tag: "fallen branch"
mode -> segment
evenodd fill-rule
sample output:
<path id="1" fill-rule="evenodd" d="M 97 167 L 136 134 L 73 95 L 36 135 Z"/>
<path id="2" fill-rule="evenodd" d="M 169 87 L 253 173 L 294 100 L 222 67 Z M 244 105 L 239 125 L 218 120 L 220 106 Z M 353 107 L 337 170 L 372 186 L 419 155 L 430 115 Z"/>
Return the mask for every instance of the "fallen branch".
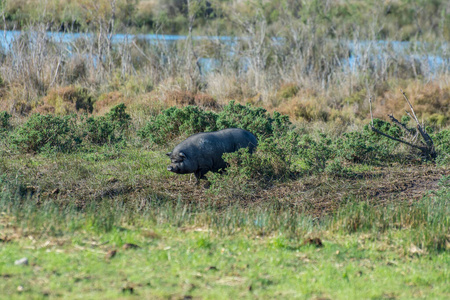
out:
<path id="1" fill-rule="evenodd" d="M 417 128 L 424 140 L 426 144 L 430 149 L 431 150 L 433 150 L 434 154 L 435 155 L 436 155 L 433 142 L 430 136 L 426 133 L 425 129 L 421 126 L 416 116 L 413 108 L 410 102 L 405 93 L 404 93 L 402 89 L 401 91 L 404 97 L 409 105 L 415 120 L 417 124 Z"/>
<path id="2" fill-rule="evenodd" d="M 388 114 L 388 116 L 391 120 L 391 121 L 397 125 L 402 129 L 408 134 L 412 136 L 413 136 L 414 132 L 413 130 L 409 128 L 404 124 L 397 120 L 392 114 Z"/>
<path id="3" fill-rule="evenodd" d="M 417 145 L 407 141 L 392 136 L 388 134 L 382 132 L 376 128 L 374 126 L 372 110 L 372 100 L 373 99 L 369 98 L 371 121 L 371 130 L 377 133 L 390 139 L 407 145 L 413 148 L 417 149 L 421 151 L 421 156 L 426 160 L 434 160 L 437 156 L 432 139 L 426 132 L 422 125 L 419 122 L 412 105 L 403 90 L 401 90 L 402 93 L 411 110 L 412 116 L 409 112 L 405 112 L 413 119 L 414 119 L 417 125 L 417 129 L 424 141 L 425 142 L 419 141 L 422 145 Z M 413 131 L 405 125 L 397 120 L 392 114 L 388 114 L 391 121 L 405 131 L 412 137 L 412 141 L 416 141 L 417 135 L 413 136 Z"/>
<path id="4" fill-rule="evenodd" d="M 389 138 L 398 142 L 400 142 L 410 146 L 414 148 L 416 148 L 422 151 L 425 151 L 426 149 L 426 147 L 424 147 L 418 146 L 403 140 L 394 137 L 384 133 L 372 126 L 371 127 L 372 131 L 373 131 L 379 134 Z"/>

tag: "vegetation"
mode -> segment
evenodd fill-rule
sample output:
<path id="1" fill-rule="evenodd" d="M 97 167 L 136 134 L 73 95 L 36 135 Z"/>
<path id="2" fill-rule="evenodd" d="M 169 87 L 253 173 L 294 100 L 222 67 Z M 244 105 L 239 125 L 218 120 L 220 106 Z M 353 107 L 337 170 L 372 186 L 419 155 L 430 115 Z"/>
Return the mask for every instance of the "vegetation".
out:
<path id="1" fill-rule="evenodd" d="M 365 124 L 369 114 L 368 99 L 373 98 L 375 117 L 384 118 L 387 114 L 402 115 L 407 107 L 398 91 L 402 87 L 418 112 L 418 118 L 439 129 L 449 125 L 448 44 L 448 7 L 445 1 L 390 1 L 380 5 L 378 1 L 332 1 L 326 5 L 319 1 L 171 1 L 52 1 L 30 6 L 26 1 L 6 1 L 1 5 L 7 29 L 22 28 L 22 32 L 10 35 L 2 44 L 0 78 L 1 109 L 19 115 L 50 112 L 62 115 L 84 111 L 93 112 L 94 103 L 107 105 L 105 111 L 121 102 L 146 108 L 194 105 L 218 109 L 234 99 L 241 104 L 252 103 L 271 112 L 278 111 L 289 116 L 292 121 L 332 121 L 344 126 Z M 116 33 L 151 32 L 163 34 L 176 33 L 188 34 L 177 41 L 161 36 L 149 40 L 139 35 L 117 36 Z M 199 37 L 208 35 L 228 37 L 220 39 Z M 171 22 L 182 24 L 179 29 L 172 29 Z M 57 35 L 60 29 L 69 36 Z"/>
<path id="2" fill-rule="evenodd" d="M 119 298 L 151 294 L 160 297 L 286 297 L 290 296 L 346 298 L 362 296 L 408 298 L 419 295 L 444 299 L 448 293 L 447 274 L 450 219 L 448 160 L 447 140 L 448 130 L 441 130 L 433 135 L 439 151 L 440 167 L 411 160 L 411 153 L 396 142 L 376 135 L 368 127 L 336 136 L 329 132 L 290 124 L 289 119 L 279 114 L 270 114 L 260 108 L 231 103 L 218 112 L 207 111 L 197 107 L 171 108 L 153 116 L 137 132 L 124 104 L 115 105 L 105 116 L 87 117 L 34 114 L 24 122 L 7 126 L 0 140 L 0 198 L 1 288 L 8 298 L 53 297 L 72 297 L 74 292 L 85 296 Z M 208 190 L 197 186 L 186 177 L 166 172 L 167 159 L 164 154 L 176 142 L 192 132 L 196 120 L 203 120 L 204 129 L 212 130 L 227 124 L 259 131 L 259 146 L 252 156 L 245 150 L 225 155 L 230 166 L 225 174 L 207 174 L 212 186 Z M 391 134 L 402 133 L 384 121 L 376 120 L 376 127 Z M 149 129 L 166 134 L 163 144 L 147 135 Z M 362 290 L 368 277 L 374 284 Z M 29 261 L 23 265 L 14 263 L 24 257 Z M 382 152 L 394 151 L 390 158 Z M 38 279 L 49 282 L 43 286 Z"/>
<path id="3" fill-rule="evenodd" d="M 430 297 L 444 300 L 448 294 L 448 252 L 437 255 L 423 249 L 421 244 L 409 244 L 416 238 L 429 234 L 427 222 L 440 223 L 443 212 L 434 217 L 423 208 L 389 207 L 381 211 L 361 205 L 346 208 L 335 219 L 323 220 L 319 224 L 311 218 L 278 210 L 264 209 L 242 212 L 232 207 L 225 213 L 219 215 L 207 210 L 194 216 L 195 208 L 182 205 L 172 207 L 154 203 L 150 210 L 140 211 L 138 217 L 117 207 L 88 212 L 81 214 L 72 209 L 59 210 L 45 205 L 46 218 L 39 217 L 32 208 L 2 221 L 12 222 L 22 228 L 42 228 L 42 232 L 2 230 L 9 235 L 0 252 L 3 279 L 0 284 L 5 296 L 9 298 L 46 297 L 72 297 L 74 293 L 94 298 L 132 298 L 150 294 L 156 298 L 175 297 L 225 298 L 234 297 L 296 297 L 307 299 L 313 297 L 328 297 L 340 299 L 372 297 L 405 299 L 417 297 Z M 413 228 L 401 229 L 395 227 L 398 219 L 408 217 L 410 210 L 417 216 L 425 213 L 424 218 L 404 224 Z M 13 262 L 23 257 L 31 258 L 28 266 L 15 266 Z M 443 202 L 450 195 L 430 196 L 433 203 Z M 380 233 L 374 224 L 387 225 Z M 232 234 L 224 233 L 237 228 L 243 228 Z M 49 284 L 40 284 L 38 280 L 46 280 Z M 373 284 L 367 285 L 368 277 Z M 448 204 L 446 208 L 448 226 Z"/>
<path id="4" fill-rule="evenodd" d="M 6 32 L 0 39 L 0 292 L 9 299 L 89 297 L 93 298 L 203 298 L 406 299 L 419 298 L 448 299 L 450 255 L 450 168 L 449 7 L 446 1 L 411 0 L 381 1 L 131 1 L 20 1 L 0 0 L 0 12 Z M 208 173 L 206 186 L 196 185 L 191 176 L 168 173 L 166 153 L 192 133 L 240 127 L 255 133 L 259 145 L 252 155 L 245 149 L 223 155 L 229 166 L 224 173 Z M 150 41 L 142 36 L 116 33 L 186 34 L 177 41 L 161 35 Z M 424 155 L 421 131 L 426 131 L 433 141 L 428 155 Z M 410 107 L 399 90 L 404 89 L 418 117 L 403 115 Z"/>
<path id="5" fill-rule="evenodd" d="M 448 28 L 450 20 L 446 1 L 436 1 L 408 0 L 380 3 L 376 1 L 343 1 L 324 3 L 317 1 L 245 1 L 217 0 L 209 1 L 199 0 L 195 1 L 177 0 L 162 1 L 142 0 L 127 0 L 107 1 L 103 0 L 92 3 L 88 1 L 71 1 L 63 0 L 48 2 L 38 0 L 28 1 L 17 1 L 3 0 L 2 11 L 8 27 L 21 29 L 31 22 L 39 22 L 44 23 L 57 30 L 74 30 L 81 31 L 106 26 L 108 19 L 114 17 L 114 26 L 121 31 L 130 28 L 142 32 L 155 32 L 162 31 L 172 34 L 187 34 L 191 17 L 195 17 L 194 30 L 204 32 L 211 28 L 221 35 L 239 34 L 237 25 L 239 20 L 252 20 L 257 21 L 264 17 L 268 30 L 273 34 L 285 26 L 286 17 L 300 20 L 304 23 L 311 22 L 321 25 L 316 29 L 318 34 L 330 37 L 345 35 L 351 39 L 355 38 L 355 27 L 359 29 L 366 27 L 365 32 L 377 28 L 375 35 L 380 39 L 410 40 L 419 37 L 433 38 L 440 37 L 450 38 Z"/>

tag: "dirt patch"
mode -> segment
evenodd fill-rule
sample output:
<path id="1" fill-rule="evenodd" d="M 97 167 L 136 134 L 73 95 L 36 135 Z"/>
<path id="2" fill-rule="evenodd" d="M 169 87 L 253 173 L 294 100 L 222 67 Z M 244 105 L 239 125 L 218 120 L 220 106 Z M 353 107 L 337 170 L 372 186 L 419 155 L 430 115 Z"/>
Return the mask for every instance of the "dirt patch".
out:
<path id="1" fill-rule="evenodd" d="M 62 202 L 75 201 L 81 210 L 89 201 L 114 201 L 120 199 L 126 203 L 156 201 L 162 203 L 180 203 L 184 205 L 193 204 L 200 208 L 213 205 L 218 210 L 226 208 L 232 205 L 238 205 L 243 208 L 268 207 L 275 209 L 279 207 L 288 207 L 294 211 L 319 216 L 333 212 L 349 200 L 368 201 L 376 205 L 383 205 L 394 202 L 405 202 L 412 203 L 420 199 L 430 191 L 438 189 L 438 182 L 445 175 L 450 175 L 450 168 L 438 168 L 431 165 L 417 166 L 400 166 L 400 165 L 359 174 L 356 178 L 335 178 L 324 175 L 306 176 L 293 181 L 279 183 L 275 182 L 268 185 L 262 186 L 249 182 L 245 190 L 241 190 L 237 187 L 226 187 L 222 190 L 211 190 L 204 187 L 204 182 L 197 186 L 194 175 L 172 176 L 153 179 L 135 177 L 132 184 L 122 182 L 118 180 L 107 180 L 106 184 L 100 188 L 90 188 L 79 182 L 73 186 L 65 188 L 60 186 L 55 193 L 55 186 L 48 186 L 48 191 L 40 191 L 40 195 Z"/>
<path id="2" fill-rule="evenodd" d="M 438 183 L 442 176 L 450 174 L 450 169 L 445 169 L 437 168 L 433 166 L 413 166 L 409 167 L 401 166 L 393 168 L 385 168 L 373 173 L 361 174 L 363 179 L 330 179 L 325 176 L 306 178 L 285 186 L 274 186 L 272 190 L 266 192 L 269 194 L 278 194 L 280 200 L 301 207 L 304 211 L 317 215 L 327 214 L 335 210 L 349 199 L 366 200 L 374 204 L 379 205 L 389 203 L 394 201 L 398 202 L 402 202 L 406 201 L 411 203 L 420 199 L 430 191 L 438 189 Z"/>
<path id="3" fill-rule="evenodd" d="M 260 206 L 266 204 L 272 204 L 277 201 L 282 205 L 287 205 L 298 211 L 320 216 L 334 211 L 350 199 L 354 199 L 368 201 L 376 205 L 383 205 L 395 201 L 412 203 L 420 199 L 430 191 L 437 189 L 439 180 L 444 176 L 450 174 L 450 169 L 438 168 L 434 166 L 398 166 L 383 169 L 363 174 L 357 179 L 337 178 L 329 178 L 325 176 L 317 176 L 301 178 L 295 181 L 286 183 L 278 183 L 266 188 L 254 188 L 251 193 L 241 193 L 237 192 L 238 196 L 234 199 L 229 195 L 223 194 L 213 195 L 200 185 L 195 185 L 195 179 L 189 179 L 189 175 L 172 177 L 170 181 L 153 182 L 152 188 L 159 191 L 173 199 L 179 199 L 184 202 L 210 203 L 212 201 L 216 203 L 218 208 L 233 204 L 237 204 L 247 207 Z"/>

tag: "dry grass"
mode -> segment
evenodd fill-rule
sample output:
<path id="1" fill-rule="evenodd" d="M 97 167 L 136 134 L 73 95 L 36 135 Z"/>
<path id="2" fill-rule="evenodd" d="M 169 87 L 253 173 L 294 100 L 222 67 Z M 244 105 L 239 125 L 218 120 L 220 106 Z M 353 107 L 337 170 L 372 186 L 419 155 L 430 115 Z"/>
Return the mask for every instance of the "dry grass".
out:
<path id="1" fill-rule="evenodd" d="M 44 103 L 44 104 L 37 107 L 33 110 L 35 113 L 44 114 L 55 114 L 55 107 L 51 105 L 47 104 Z"/>
<path id="2" fill-rule="evenodd" d="M 43 107 L 37 107 L 35 111 L 48 111 L 53 110 L 54 114 L 65 115 L 75 113 L 92 113 L 93 109 L 93 102 L 92 97 L 86 89 L 80 87 L 70 86 L 64 87 L 51 89 L 47 95 L 43 99 Z"/>
<path id="3" fill-rule="evenodd" d="M 189 91 L 180 91 L 174 90 L 176 91 L 167 92 L 165 95 L 164 101 L 167 106 L 177 106 L 181 107 L 189 105 L 195 105 L 200 106 L 206 108 L 216 108 L 217 106 L 215 99 L 207 94 L 203 93 L 195 94 Z"/>
<path id="4" fill-rule="evenodd" d="M 432 121 L 432 115 L 434 118 L 441 116 L 440 121 L 437 125 L 444 127 L 444 126 L 448 125 L 450 120 L 447 118 L 450 114 L 450 86 L 441 86 L 438 82 L 422 83 L 415 81 L 413 81 L 406 84 L 406 86 L 402 87 L 414 107 L 418 118 L 428 122 Z M 398 118 L 406 114 L 404 112 L 409 110 L 408 104 L 404 100 L 403 96 L 399 91 L 400 87 L 395 87 L 387 91 L 376 100 L 374 115 L 381 118 L 386 118 L 387 114 L 393 114 Z"/>
<path id="5" fill-rule="evenodd" d="M 101 95 L 94 105 L 94 113 L 98 115 L 103 115 L 111 109 L 112 107 L 121 103 L 125 103 L 127 106 L 129 101 L 122 93 L 118 91 L 115 91 L 113 92 L 106 93 Z"/>
<path id="6" fill-rule="evenodd" d="M 280 104 L 276 109 L 278 111 L 289 116 L 292 120 L 307 121 L 327 121 L 330 113 L 330 109 L 327 104 L 326 99 L 316 96 L 314 92 L 307 90 L 300 90 L 297 92 L 297 96 L 287 99 L 282 100 Z"/>
<path id="7" fill-rule="evenodd" d="M 231 100 L 242 100 L 244 96 L 242 85 L 239 81 L 237 77 L 232 74 L 227 75 L 222 73 L 215 73 L 211 74 L 208 74 L 206 78 L 207 87 L 205 92 L 209 94 L 213 97 L 216 98 L 219 103 L 223 105 L 224 104 Z"/>
<path id="8" fill-rule="evenodd" d="M 37 112 L 63 114 L 79 111 L 63 90 L 76 86 L 90 91 L 93 96 L 92 102 L 97 102 L 95 113 L 101 114 L 114 105 L 124 101 L 130 109 L 150 111 L 154 108 L 173 106 L 197 105 L 209 109 L 216 109 L 232 100 L 261 106 L 271 111 L 276 110 L 288 115 L 295 121 L 334 121 L 344 124 L 358 123 L 369 118 L 367 99 L 374 96 L 374 116 L 384 118 L 388 112 L 400 117 L 406 107 L 398 90 L 402 87 L 411 99 L 420 117 L 432 124 L 443 127 L 450 123 L 450 93 L 448 73 L 424 73 L 416 76 L 409 72 L 399 75 L 402 64 L 407 62 L 407 58 L 394 61 L 390 55 L 377 55 L 384 50 L 375 50 L 376 42 L 369 45 L 359 44 L 360 64 L 356 64 L 350 69 L 342 68 L 340 59 L 345 60 L 348 50 L 335 40 L 306 39 L 309 28 L 309 24 L 286 23 L 293 31 L 283 33 L 292 44 L 280 45 L 269 39 L 271 33 L 258 26 L 265 23 L 259 19 L 255 24 L 241 23 L 246 29 L 254 34 L 251 39 L 236 40 L 235 44 L 231 45 L 217 41 L 193 43 L 191 50 L 207 57 L 213 55 L 220 63 L 220 69 L 200 75 L 197 69 L 191 52 L 186 50 L 186 42 L 182 41 L 172 47 L 161 41 L 151 44 L 141 40 L 125 42 L 119 45 L 108 45 L 108 36 L 98 32 L 94 33 L 95 39 L 84 38 L 71 42 L 73 52 L 69 55 L 66 50 L 67 45 L 58 40 L 48 41 L 44 26 L 33 28 L 33 32 L 26 32 L 11 43 L 10 48 L 15 55 L 7 54 L 0 68 L 0 75 L 4 83 L 1 92 L 0 108 L 21 115 Z M 29 44 L 33 38 L 37 51 L 32 51 Z M 212 54 L 207 51 L 212 44 L 217 51 Z M 156 2 L 145 1 L 145 5 L 154 6 Z M 105 57 L 99 62 L 98 56 Z"/>

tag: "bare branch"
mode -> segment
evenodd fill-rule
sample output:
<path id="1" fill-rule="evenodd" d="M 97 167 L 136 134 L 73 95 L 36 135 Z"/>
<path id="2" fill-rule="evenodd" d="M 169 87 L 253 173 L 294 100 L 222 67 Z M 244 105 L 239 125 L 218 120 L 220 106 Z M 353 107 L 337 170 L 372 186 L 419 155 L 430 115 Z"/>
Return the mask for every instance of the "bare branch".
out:
<path id="1" fill-rule="evenodd" d="M 371 126 L 371 130 L 390 139 L 403 143 L 410 146 L 414 148 L 416 148 L 422 151 L 426 151 L 426 149 L 425 147 L 421 147 L 410 143 L 400 139 L 396 138 L 384 133 L 377 129 L 373 126 Z"/>
<path id="2" fill-rule="evenodd" d="M 417 128 L 424 140 L 428 147 L 434 152 L 434 145 L 432 140 L 430 136 L 429 136 L 421 125 L 414 111 L 413 107 L 403 90 L 401 88 L 401 91 L 405 99 L 410 107 L 412 113 L 415 120 L 417 124 Z"/>
<path id="3" fill-rule="evenodd" d="M 417 127 L 420 133 L 424 139 L 426 144 L 431 148 L 431 147 L 435 147 L 434 146 L 433 142 L 431 138 L 425 131 L 422 127 L 423 126 L 418 125 Z"/>
<path id="4" fill-rule="evenodd" d="M 412 112 L 414 119 L 419 126 L 420 124 L 417 118 L 411 103 L 410 102 L 405 93 L 401 88 L 400 90 L 409 106 Z"/>
<path id="5" fill-rule="evenodd" d="M 418 131 L 422 137 L 425 142 L 419 141 L 420 145 L 411 143 L 415 141 L 418 135 L 417 133 L 414 137 L 412 131 L 399 121 L 391 114 L 388 115 L 391 121 L 405 131 L 412 137 L 410 142 L 405 141 L 382 132 L 374 127 L 373 117 L 372 112 L 372 106 L 371 99 L 369 99 L 371 119 L 371 130 L 377 133 L 390 139 L 407 145 L 413 148 L 419 149 L 422 152 L 422 156 L 426 159 L 432 159 L 436 158 L 436 153 L 433 142 L 431 138 L 425 131 L 419 122 L 415 113 L 412 105 L 403 90 L 401 90 L 404 97 L 410 107 L 413 116 L 407 111 L 408 116 L 413 117 L 417 124 Z"/>
<path id="6" fill-rule="evenodd" d="M 188 27 L 188 35 L 186 41 L 187 46 L 186 49 L 187 49 L 188 71 L 191 81 L 191 83 L 195 86 L 197 85 L 196 82 L 197 81 L 192 72 L 191 63 L 191 55 L 195 59 L 195 63 L 199 73 L 201 76 L 202 71 L 198 56 L 194 48 L 194 44 L 192 36 L 192 31 L 193 27 L 199 7 L 198 8 L 199 2 L 198 0 L 191 1 L 193 0 L 187 0 L 188 18 L 189 22 Z"/>
<path id="7" fill-rule="evenodd" d="M 372 126 L 371 124 L 372 128 L 374 124 L 373 120 L 372 105 L 372 97 L 369 97 L 369 106 L 370 110 L 371 122 Z"/>
<path id="8" fill-rule="evenodd" d="M 388 116 L 391 120 L 391 121 L 397 125 L 410 135 L 414 134 L 413 133 L 413 131 L 407 127 L 402 123 L 395 118 L 392 114 L 388 114 Z"/>

